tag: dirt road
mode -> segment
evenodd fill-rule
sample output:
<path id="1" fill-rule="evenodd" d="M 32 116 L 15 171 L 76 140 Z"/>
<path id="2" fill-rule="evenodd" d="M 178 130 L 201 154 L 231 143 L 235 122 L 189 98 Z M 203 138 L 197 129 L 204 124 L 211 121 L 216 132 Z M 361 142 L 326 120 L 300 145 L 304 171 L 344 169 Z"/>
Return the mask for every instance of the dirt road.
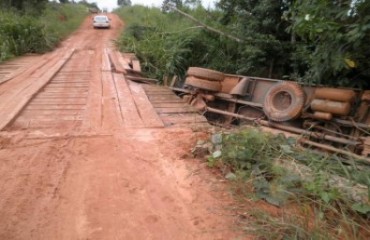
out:
<path id="1" fill-rule="evenodd" d="M 123 24 L 116 16 L 112 15 L 113 27 L 109 30 L 92 30 L 90 19 L 86 20 L 79 30 L 62 44 L 56 51 L 42 56 L 27 57 L 15 74 L 0 82 L 0 239 L 232 239 L 237 235 L 232 227 L 232 219 L 226 209 L 231 201 L 220 179 L 209 173 L 205 165 L 193 159 L 189 154 L 191 146 L 202 134 L 185 127 L 166 127 L 150 106 L 143 109 L 137 108 L 138 104 L 146 99 L 139 85 L 127 82 L 122 74 L 113 73 L 109 63 L 108 53 L 113 51 L 112 39 L 116 38 Z"/>

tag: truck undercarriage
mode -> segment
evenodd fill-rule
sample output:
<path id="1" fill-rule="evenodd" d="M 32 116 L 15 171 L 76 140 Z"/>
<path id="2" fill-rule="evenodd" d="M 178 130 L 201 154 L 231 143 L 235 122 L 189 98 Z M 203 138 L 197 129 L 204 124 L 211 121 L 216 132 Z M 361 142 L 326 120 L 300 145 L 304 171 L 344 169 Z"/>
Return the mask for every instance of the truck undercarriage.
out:
<path id="1" fill-rule="evenodd" d="M 209 120 L 215 124 L 224 126 L 246 124 L 256 124 L 300 135 L 300 143 L 345 155 L 361 158 L 369 162 L 370 146 L 370 118 L 369 111 L 370 91 L 366 91 L 354 89 L 334 88 L 301 85 L 295 82 L 264 78 L 226 74 L 208 69 L 193 67 L 188 69 L 186 81 L 182 87 L 172 87 L 172 90 L 182 96 L 184 100 L 204 113 Z"/>

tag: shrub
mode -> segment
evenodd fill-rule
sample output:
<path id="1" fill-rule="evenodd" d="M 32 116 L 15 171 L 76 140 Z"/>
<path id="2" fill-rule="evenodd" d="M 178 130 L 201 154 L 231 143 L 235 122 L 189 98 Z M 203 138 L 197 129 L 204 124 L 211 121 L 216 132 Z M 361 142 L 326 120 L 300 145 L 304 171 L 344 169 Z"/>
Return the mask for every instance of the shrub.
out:
<path id="1" fill-rule="evenodd" d="M 62 40 L 78 28 L 88 13 L 87 7 L 81 4 L 63 4 L 49 3 L 40 19 L 44 27 L 46 41 L 49 49 L 53 48 Z"/>
<path id="2" fill-rule="evenodd" d="M 163 13 L 159 9 L 140 6 L 120 8 L 117 13 L 123 18 L 127 25 L 124 32 L 117 42 L 117 45 L 121 51 L 129 52 L 133 52 L 138 56 L 142 63 L 143 69 L 149 76 L 160 79 L 164 76 L 169 77 L 176 76 L 183 78 L 188 67 L 191 66 L 196 66 L 212 68 L 223 71 L 232 72 L 236 70 L 234 65 L 230 60 L 239 50 L 230 44 L 230 40 L 208 31 L 176 13 Z M 219 13 L 216 10 L 211 13 L 207 12 L 203 7 L 199 6 L 197 8 L 191 9 L 183 9 L 208 24 L 218 23 L 208 19 L 216 19 Z"/>
<path id="3" fill-rule="evenodd" d="M 366 190 L 370 188 L 370 166 L 342 159 L 334 155 L 327 155 L 308 150 L 303 150 L 296 146 L 296 141 L 292 138 L 287 139 L 282 135 L 274 135 L 263 132 L 255 128 L 249 128 L 238 132 L 222 135 L 222 154 L 216 158 L 212 156 L 208 160 L 211 166 L 218 166 L 222 169 L 226 170 L 227 176 L 233 174 L 235 193 L 240 197 L 251 196 L 255 199 L 262 199 L 272 204 L 282 208 L 280 216 L 273 216 L 261 211 L 251 211 L 249 220 L 246 224 L 253 225 L 254 234 L 258 235 L 261 239 L 314 239 L 336 239 L 367 239 L 370 234 L 369 227 L 370 207 Z M 291 202 L 293 206 L 293 210 L 286 204 Z"/>
<path id="4" fill-rule="evenodd" d="M 29 53 L 43 52 L 47 49 L 46 44 L 46 39 L 44 33 L 42 24 L 36 19 L 28 16 L 19 16 L 13 13 L 3 13 L 2 11 L 0 19 L 0 38 L 2 39 L 1 44 L 2 42 L 1 49 L 2 49 L 1 60 L 14 56 Z"/>
<path id="5" fill-rule="evenodd" d="M 0 11 L 0 47 L 1 51 L 0 56 L 0 62 L 6 59 L 28 53 L 42 53 L 52 49 L 65 37 L 77 28 L 87 14 L 87 8 L 79 4 L 63 4 L 49 3 L 41 16 L 26 15 L 22 15 L 16 12 L 7 11 L 9 12 Z"/>

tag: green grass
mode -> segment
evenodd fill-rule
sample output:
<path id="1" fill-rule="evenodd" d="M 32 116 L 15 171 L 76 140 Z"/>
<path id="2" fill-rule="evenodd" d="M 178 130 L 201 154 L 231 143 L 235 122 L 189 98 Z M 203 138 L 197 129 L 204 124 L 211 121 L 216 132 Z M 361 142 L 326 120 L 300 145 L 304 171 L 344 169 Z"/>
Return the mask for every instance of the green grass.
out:
<path id="1" fill-rule="evenodd" d="M 176 13 L 163 13 L 159 8 L 151 8 L 140 6 L 120 8 L 116 12 L 124 21 L 127 24 L 125 30 L 117 42 L 119 49 L 124 52 L 133 52 L 141 60 L 142 68 L 148 76 L 161 80 L 165 77 L 171 78 L 175 75 L 182 79 L 189 66 L 195 66 L 206 67 L 218 70 L 230 70 L 230 66 L 232 62 L 227 60 L 232 56 L 229 52 L 231 45 L 228 44 L 230 40 L 213 33 L 211 33 L 190 20 Z M 208 24 L 217 24 L 217 21 L 209 21 L 217 18 L 219 13 L 216 11 L 209 12 L 201 7 L 193 9 L 184 9 L 190 14 L 194 16 L 198 19 Z"/>
<path id="2" fill-rule="evenodd" d="M 117 13 L 122 17 L 127 25 L 123 34 L 119 39 L 117 43 L 121 51 L 128 52 L 133 52 L 138 56 L 141 61 L 143 69 L 148 76 L 160 79 L 164 76 L 184 75 L 185 72 L 191 58 L 190 54 L 191 44 L 191 39 L 195 38 L 197 30 L 187 31 L 186 36 L 179 30 L 184 29 L 189 29 L 192 24 L 182 19 L 169 14 L 164 14 L 157 8 L 149 8 L 141 6 L 135 6 L 133 7 L 120 9 Z"/>
<path id="3" fill-rule="evenodd" d="M 14 56 L 21 55 L 25 53 L 30 53 L 46 51 L 47 47 L 42 24 L 36 19 L 30 16 L 20 16 L 14 13 L 8 12 L 10 13 L 0 12 L 0 26 L 1 50 L 1 56 L 0 60 L 6 59 Z"/>
<path id="4" fill-rule="evenodd" d="M 236 177 L 233 182 L 233 191 L 239 200 L 263 200 L 280 208 L 279 214 L 275 215 L 251 208 L 249 212 L 250 217 L 243 222 L 245 230 L 263 239 L 367 239 L 370 235 L 370 210 L 369 197 L 366 191 L 353 195 L 354 189 L 360 184 L 369 190 L 370 184 L 370 166 L 358 163 L 355 159 L 342 161 L 338 156 L 319 153 L 298 147 L 295 140 L 291 138 L 286 139 L 283 135 L 274 135 L 263 132 L 255 128 L 249 128 L 238 132 L 223 135 L 222 156 L 217 158 L 210 157 L 208 161 L 210 166 L 217 166 L 226 174 L 232 172 Z"/>
<path id="5" fill-rule="evenodd" d="M 55 47 L 58 43 L 77 29 L 88 14 L 88 10 L 85 6 L 78 4 L 54 4 L 50 3 L 47 7 L 39 21 L 44 25 L 45 36 L 49 48 Z"/>
<path id="6" fill-rule="evenodd" d="M 29 15 L 20 15 L 19 13 L 8 11 L 0 11 L 0 61 L 28 53 L 42 53 L 50 50 L 57 46 L 60 41 L 76 29 L 87 15 L 87 8 L 79 4 L 63 4 L 49 3 L 41 16 Z"/>

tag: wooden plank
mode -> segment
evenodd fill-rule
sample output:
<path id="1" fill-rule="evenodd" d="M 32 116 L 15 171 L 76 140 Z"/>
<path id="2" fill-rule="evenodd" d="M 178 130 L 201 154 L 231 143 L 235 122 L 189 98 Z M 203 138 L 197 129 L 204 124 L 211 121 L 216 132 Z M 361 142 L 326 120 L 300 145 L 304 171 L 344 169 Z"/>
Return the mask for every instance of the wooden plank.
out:
<path id="1" fill-rule="evenodd" d="M 170 93 L 175 95 L 175 93 L 170 90 L 166 89 L 167 88 L 159 89 L 145 89 L 145 86 L 143 86 L 143 87 L 145 91 L 148 95 L 155 94 L 167 93 L 170 94 Z M 147 85 L 152 85 L 150 84 L 144 84 Z"/>
<path id="2" fill-rule="evenodd" d="M 39 97 L 57 97 L 55 98 L 62 97 L 72 97 L 77 96 L 83 98 L 81 97 L 87 98 L 88 94 L 88 92 L 82 92 L 77 94 L 77 95 L 72 93 L 66 92 L 68 93 L 59 92 L 61 93 L 42 92 L 41 92 L 36 96 Z"/>
<path id="3" fill-rule="evenodd" d="M 112 74 L 111 72 L 102 72 L 102 82 L 103 86 L 102 99 L 102 129 L 117 129 L 121 127 L 123 123 L 123 119 L 121 113 L 120 115 L 120 110 L 118 98 Z"/>
<path id="4" fill-rule="evenodd" d="M 167 115 L 161 114 L 161 117 L 163 121 L 165 124 L 172 123 L 170 124 L 185 123 L 203 123 L 208 122 L 206 118 L 203 116 L 193 113 L 195 114 L 175 114 Z"/>
<path id="5" fill-rule="evenodd" d="M 62 126 L 64 130 L 67 130 L 69 128 L 75 128 L 82 125 L 82 122 L 83 121 L 74 119 L 75 120 L 61 120 L 57 121 L 53 120 L 30 120 L 28 123 L 27 129 L 28 128 L 34 128 L 38 129 L 53 128 L 57 128 L 61 126 Z"/>
<path id="6" fill-rule="evenodd" d="M 49 87 L 61 87 L 68 86 L 75 87 L 79 87 L 83 86 L 84 87 L 88 87 L 89 85 L 89 83 L 87 82 L 71 82 L 73 81 L 69 82 L 55 82 L 53 81 L 48 84 Z"/>
<path id="7" fill-rule="evenodd" d="M 59 83 L 85 83 L 85 84 L 89 83 L 89 82 L 91 78 L 91 74 L 78 76 L 73 75 L 66 77 L 61 78 L 58 73 L 58 75 L 49 83 L 61 84 Z"/>
<path id="8" fill-rule="evenodd" d="M 51 84 L 81 84 L 81 85 L 83 84 L 88 85 L 89 83 L 89 81 L 88 80 L 84 80 L 80 79 L 78 81 L 68 80 L 56 80 L 54 78 L 51 82 Z"/>
<path id="9" fill-rule="evenodd" d="M 19 64 L 11 66 L 13 65 L 11 64 L 7 64 L 4 66 L 3 67 L 7 69 L 13 69 L 10 73 L 6 73 L 5 76 L 0 79 L 0 84 L 12 79 L 18 75 L 19 75 L 29 69 L 29 67 L 31 64 L 31 62 L 24 62 L 23 64 Z M 40 64 L 37 64 L 33 66 L 33 68 L 37 68 L 41 66 Z"/>
<path id="10" fill-rule="evenodd" d="M 58 74 L 58 78 L 56 79 L 61 79 L 70 78 L 72 76 L 86 76 L 90 74 L 91 73 L 87 70 L 75 71 L 68 71 L 68 68 L 67 67 L 65 68 Z"/>
<path id="11" fill-rule="evenodd" d="M 148 98 L 155 99 L 157 97 L 163 97 L 165 98 L 174 97 L 180 101 L 182 101 L 182 98 L 181 98 L 177 96 L 173 94 L 175 93 L 169 92 L 162 92 L 150 93 L 146 92 L 146 93 L 148 97 Z"/>
<path id="12" fill-rule="evenodd" d="M 183 102 L 184 100 L 174 94 L 169 94 L 164 95 L 149 95 L 149 98 L 152 100 L 170 100 Z"/>
<path id="13" fill-rule="evenodd" d="M 129 70 L 133 70 L 130 65 L 131 63 L 131 59 L 124 58 L 120 52 L 119 51 L 115 51 L 117 58 L 122 67 L 127 71 Z"/>
<path id="14" fill-rule="evenodd" d="M 81 84 L 81 85 L 83 84 L 88 85 L 89 83 L 90 76 L 89 79 L 83 79 L 75 76 L 72 78 L 77 78 L 79 79 L 75 81 L 71 80 L 62 79 L 58 80 L 53 79 L 51 82 L 51 84 Z"/>
<path id="15" fill-rule="evenodd" d="M 130 88 L 130 89 L 138 110 L 143 121 L 145 126 L 148 127 L 164 127 L 164 125 L 162 121 L 151 104 L 149 100 L 141 86 L 141 85 L 134 82 L 129 81 L 128 84 Z"/>
<path id="16" fill-rule="evenodd" d="M 78 74 L 58 74 L 58 76 L 51 81 L 53 82 L 80 82 L 78 81 L 84 82 L 88 82 L 90 75 L 90 73 L 86 72 L 88 73 Z"/>
<path id="17" fill-rule="evenodd" d="M 198 122 L 196 123 L 182 123 L 172 124 L 168 124 L 168 127 L 181 128 L 189 128 L 193 130 L 194 131 L 203 131 L 208 129 L 212 126 L 207 122 Z"/>
<path id="18" fill-rule="evenodd" d="M 102 73 L 101 69 L 99 69 L 94 65 L 91 69 L 91 78 L 89 82 L 90 83 L 89 88 L 88 98 L 87 99 L 85 115 L 86 121 L 83 122 L 83 128 L 88 130 L 93 129 L 94 131 L 100 129 L 102 125 L 102 81 L 101 83 L 102 77 Z M 100 63 L 102 57 L 97 54 L 92 58 L 92 61 Z"/>
<path id="19" fill-rule="evenodd" d="M 86 110 L 86 106 L 85 104 L 77 105 L 76 104 L 72 105 L 57 105 L 51 104 L 47 105 L 43 104 L 31 104 L 27 106 L 26 110 Z"/>
<path id="20" fill-rule="evenodd" d="M 51 89 L 71 89 L 82 90 L 86 90 L 88 89 L 88 85 L 78 86 L 70 84 L 60 85 L 50 84 L 45 88 L 46 90 Z"/>
<path id="21" fill-rule="evenodd" d="M 115 72 L 120 73 L 127 74 L 127 72 L 124 68 L 120 62 L 118 58 L 117 52 L 115 51 L 108 53 L 109 57 L 110 60 L 113 68 Z"/>
<path id="22" fill-rule="evenodd" d="M 43 72 L 52 69 L 53 65 L 57 62 L 60 57 L 60 51 L 55 51 L 55 52 L 48 54 L 46 54 L 42 56 L 42 60 L 36 62 L 36 64 L 32 65 L 27 68 L 22 70 L 23 71 L 6 78 L 2 80 L 0 91 L 0 95 L 9 91 L 10 89 L 13 93 L 16 90 L 20 90 L 24 88 L 25 84 L 30 85 L 30 81 L 35 81 L 34 76 L 35 78 L 34 73 L 38 71 L 42 71 Z M 8 88 L 6 82 L 6 81 L 11 80 L 12 80 L 11 89 Z M 27 80 L 23 79 L 27 76 Z M 29 77 L 31 75 L 32 79 Z"/>
<path id="23" fill-rule="evenodd" d="M 22 113 L 21 115 L 24 116 L 29 116 L 40 115 L 44 116 L 47 115 L 72 115 L 70 116 L 80 115 L 83 111 L 83 109 L 42 109 L 31 109 L 27 107 Z"/>
<path id="24" fill-rule="evenodd" d="M 195 109 L 190 107 L 190 106 L 188 107 L 172 108 L 155 108 L 155 110 L 159 113 L 197 113 Z"/>
<path id="25" fill-rule="evenodd" d="M 177 102 L 163 103 L 162 102 L 154 103 L 152 101 L 152 105 L 156 108 L 173 108 L 184 107 L 188 107 L 189 105 L 185 103 L 181 102 Z"/>
<path id="26" fill-rule="evenodd" d="M 171 90 L 167 88 L 163 86 L 151 85 L 144 85 L 143 87 L 145 91 L 159 91 L 168 90 L 166 89 Z"/>
<path id="27" fill-rule="evenodd" d="M 18 117 L 17 120 L 19 119 L 21 121 L 33 120 L 48 121 L 62 121 L 66 120 L 68 121 L 83 120 L 83 117 L 81 116 L 65 116 L 61 115 L 49 116 L 36 115 L 31 118 L 29 117 L 31 116 L 24 116 L 22 115 Z"/>
<path id="28" fill-rule="evenodd" d="M 131 92 L 129 87 L 123 75 L 115 73 L 114 72 L 113 77 L 117 91 L 117 94 L 120 105 L 120 111 L 122 115 L 123 119 L 124 125 L 129 127 L 133 126 L 140 127 L 144 127 L 144 123 L 141 117 L 140 116 L 133 98 L 131 95 Z"/>
<path id="29" fill-rule="evenodd" d="M 1 130 L 14 119 L 17 115 L 37 92 L 47 84 L 52 78 L 65 64 L 72 56 L 74 52 L 74 48 L 73 50 L 67 52 L 63 57 L 57 60 L 57 62 L 52 62 L 51 68 L 44 68 L 44 73 L 41 78 L 39 78 L 35 81 L 30 80 L 29 85 L 26 86 L 14 92 L 7 96 L 7 99 L 11 102 L 5 102 L 3 106 L 0 106 L 0 111 L 10 113 L 0 118 L 0 130 Z"/>
<path id="30" fill-rule="evenodd" d="M 161 99 L 157 99 L 149 98 L 152 103 L 185 103 L 185 101 L 182 101 L 174 99 L 169 99 L 165 98 Z"/>
<path id="31" fill-rule="evenodd" d="M 126 75 L 126 79 L 128 79 L 132 81 L 146 83 L 156 83 L 159 81 L 156 79 L 147 78 L 143 77 L 139 77 L 128 75 Z"/>
<path id="32" fill-rule="evenodd" d="M 103 53 L 102 56 L 102 69 L 100 70 L 105 71 L 109 71 L 110 73 L 112 69 L 111 67 L 111 63 L 109 59 L 108 53 L 108 49 L 106 48 L 105 48 Z"/>
<path id="33" fill-rule="evenodd" d="M 73 64 L 71 67 L 67 66 L 63 69 L 61 71 L 59 75 L 59 77 L 66 77 L 82 75 L 86 75 L 90 74 L 90 73 L 87 67 L 89 65 L 86 65 L 85 69 L 82 65 L 80 68 L 80 70 L 75 70 Z"/>
<path id="34" fill-rule="evenodd" d="M 63 93 L 67 92 L 63 89 L 59 88 L 44 88 L 42 91 L 42 93 L 48 91 L 46 92 L 53 93 Z M 86 93 L 88 92 L 88 89 L 69 89 L 68 92 L 71 93 L 75 94 Z"/>
<path id="35" fill-rule="evenodd" d="M 32 100 L 63 100 L 67 99 L 76 100 L 85 99 L 86 101 L 86 94 L 85 96 L 73 95 L 67 95 L 61 96 L 55 95 L 57 96 L 49 95 L 38 95 Z"/>
<path id="36" fill-rule="evenodd" d="M 143 71 L 141 69 L 140 61 L 135 59 L 136 60 L 132 60 L 132 64 L 133 68 L 132 66 L 133 70 L 134 70 L 138 72 L 139 72 Z"/>
<path id="37" fill-rule="evenodd" d="M 137 59 L 135 54 L 133 53 L 121 53 L 122 57 L 128 61 L 132 61 L 133 59 Z"/>
<path id="38" fill-rule="evenodd" d="M 74 99 L 67 98 L 63 99 L 36 99 L 32 100 L 31 104 L 52 104 L 69 105 L 79 105 L 83 104 L 84 106 L 87 102 L 87 99 L 84 98 L 80 99 Z"/>
<path id="39" fill-rule="evenodd" d="M 168 91 L 164 89 L 163 91 L 150 91 L 146 90 L 145 92 L 146 92 L 148 96 L 151 95 L 173 95 L 175 94 L 171 91 Z"/>

